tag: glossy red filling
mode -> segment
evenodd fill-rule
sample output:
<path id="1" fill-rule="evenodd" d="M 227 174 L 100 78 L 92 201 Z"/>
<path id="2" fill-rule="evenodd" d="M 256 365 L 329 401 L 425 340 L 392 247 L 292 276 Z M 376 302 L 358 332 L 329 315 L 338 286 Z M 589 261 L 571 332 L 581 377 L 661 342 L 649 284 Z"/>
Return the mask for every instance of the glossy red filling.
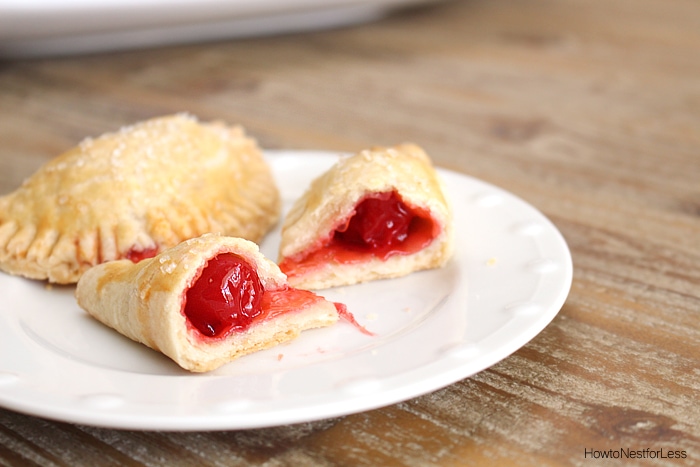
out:
<path id="1" fill-rule="evenodd" d="M 369 195 L 359 202 L 351 216 L 335 228 L 328 240 L 295 257 L 284 259 L 279 267 L 289 276 L 304 274 L 307 270 L 316 268 L 328 263 L 349 263 L 363 261 L 371 257 L 376 257 L 385 260 L 394 255 L 405 255 L 415 253 L 426 247 L 439 233 L 439 227 L 426 210 L 407 205 L 395 191 Z"/>
<path id="2" fill-rule="evenodd" d="M 235 329 L 244 329 L 250 326 L 254 318 L 262 313 L 261 303 L 264 291 L 257 273 L 248 262 L 239 256 L 231 253 L 223 253 L 208 261 L 200 276 L 186 293 L 184 312 L 192 325 L 204 335 L 210 337 L 217 337 L 230 332 Z"/>
<path id="3" fill-rule="evenodd" d="M 337 227 L 334 233 L 334 242 L 349 248 L 364 251 L 371 251 L 378 255 L 382 255 L 400 248 L 402 244 L 408 238 L 410 223 L 418 218 L 414 215 L 394 191 L 389 193 L 382 193 L 366 198 L 357 205 L 354 215 L 343 225 Z"/>
<path id="4" fill-rule="evenodd" d="M 222 338 L 234 332 L 246 330 L 255 322 L 277 316 L 292 310 L 300 310 L 324 299 L 312 292 L 287 287 L 276 290 L 265 290 L 255 269 L 243 258 L 232 253 L 222 253 L 209 260 L 190 288 L 186 291 L 183 311 L 190 324 L 204 336 L 212 338 Z"/>

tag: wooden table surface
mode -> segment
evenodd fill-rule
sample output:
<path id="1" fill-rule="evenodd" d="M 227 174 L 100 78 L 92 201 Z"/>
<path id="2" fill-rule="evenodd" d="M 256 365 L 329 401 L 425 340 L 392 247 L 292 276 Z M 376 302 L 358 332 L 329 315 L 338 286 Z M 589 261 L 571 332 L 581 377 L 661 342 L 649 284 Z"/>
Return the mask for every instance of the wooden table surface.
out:
<path id="1" fill-rule="evenodd" d="M 318 149 L 351 152 L 373 145 L 413 141 L 423 146 L 439 166 L 459 171 L 505 188 L 538 208 L 559 228 L 573 253 L 574 275 L 570 296 L 553 322 L 524 347 L 485 371 L 427 395 L 376 410 L 297 425 L 240 431 L 162 432 L 117 430 L 50 421 L 0 408 L 0 465 L 406 465 L 415 466 L 448 465 L 700 465 L 700 4 L 695 0 L 532 0 L 464 0 L 411 9 L 365 25 L 292 35 L 94 55 L 0 61 L 0 189 L 8 193 L 45 161 L 82 140 L 149 117 L 187 110 L 204 120 L 219 119 L 242 124 L 266 148 Z M 641 451 L 642 459 L 610 460 L 598 458 L 609 449 Z"/>

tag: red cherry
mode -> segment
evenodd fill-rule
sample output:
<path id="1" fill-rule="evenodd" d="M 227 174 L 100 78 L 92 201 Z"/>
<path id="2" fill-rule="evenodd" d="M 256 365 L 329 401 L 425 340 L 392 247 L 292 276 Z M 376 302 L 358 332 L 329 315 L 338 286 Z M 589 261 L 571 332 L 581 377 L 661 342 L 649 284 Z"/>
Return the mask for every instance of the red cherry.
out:
<path id="1" fill-rule="evenodd" d="M 335 238 L 342 243 L 369 250 L 382 250 L 402 243 L 407 239 L 411 222 L 415 216 L 394 191 L 373 195 L 364 199 L 357 205 L 355 214 L 351 217 L 346 226 L 342 226 L 336 230 Z"/>
<path id="2" fill-rule="evenodd" d="M 370 195 L 361 200 L 350 217 L 336 228 L 331 237 L 326 243 L 320 242 L 294 257 L 285 258 L 280 264 L 280 269 L 289 277 L 302 276 L 315 269 L 330 264 L 347 264 L 366 260 L 373 257 L 384 261 L 395 255 L 407 255 L 415 253 L 428 246 L 439 233 L 439 227 L 426 209 L 407 205 L 396 191 L 390 191 Z"/>
<path id="3" fill-rule="evenodd" d="M 210 337 L 218 337 L 226 335 L 235 330 L 245 330 L 262 311 L 261 304 L 264 290 L 256 272 L 250 264 L 239 256 L 231 253 L 223 253 L 209 260 L 203 269 L 200 275 L 186 293 L 184 313 L 190 323 L 204 335 Z"/>

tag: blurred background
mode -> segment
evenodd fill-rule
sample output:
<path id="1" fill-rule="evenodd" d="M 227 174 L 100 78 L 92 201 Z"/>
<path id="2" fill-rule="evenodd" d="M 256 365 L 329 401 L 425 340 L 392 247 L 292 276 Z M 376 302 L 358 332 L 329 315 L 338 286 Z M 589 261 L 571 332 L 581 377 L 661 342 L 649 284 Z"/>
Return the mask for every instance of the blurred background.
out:
<path id="1" fill-rule="evenodd" d="M 574 285 L 558 317 L 528 345 L 490 369 L 431 394 L 379 410 L 298 427 L 231 433 L 137 433 L 51 423 L 0 410 L 0 442 L 11 455 L 28 456 L 38 447 L 60 459 L 109 459 L 159 465 L 184 459 L 202 461 L 202 445 L 217 459 L 239 466 L 274 460 L 280 465 L 442 465 L 592 465 L 583 449 L 612 447 L 686 449 L 689 461 L 700 462 L 698 388 L 700 255 L 700 4 L 697 0 L 604 0 L 288 1 L 104 1 L 98 6 L 87 0 L 53 3 L 30 0 L 0 0 L 0 190 L 8 193 L 45 161 L 83 140 L 147 118 L 186 111 L 204 120 L 219 119 L 244 126 L 266 149 L 312 149 L 354 152 L 369 146 L 412 141 L 423 146 L 437 164 L 497 185 L 528 201 L 553 221 L 570 246 L 574 261 Z"/>

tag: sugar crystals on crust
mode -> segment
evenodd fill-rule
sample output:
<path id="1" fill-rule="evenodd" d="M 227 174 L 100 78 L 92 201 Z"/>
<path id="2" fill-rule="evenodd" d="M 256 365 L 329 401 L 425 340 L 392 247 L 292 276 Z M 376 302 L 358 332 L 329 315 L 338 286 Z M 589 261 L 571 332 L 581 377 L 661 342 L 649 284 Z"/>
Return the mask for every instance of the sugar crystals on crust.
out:
<path id="1" fill-rule="evenodd" d="M 75 283 L 87 268 L 106 261 L 126 258 L 136 261 L 149 257 L 186 239 L 213 232 L 259 241 L 278 219 L 280 206 L 279 194 L 269 167 L 255 141 L 239 127 L 231 127 L 219 122 L 203 123 L 188 114 L 177 114 L 141 122 L 95 138 L 87 138 L 74 148 L 49 161 L 15 191 L 0 198 L 0 269 L 12 274 L 59 283 Z"/>

